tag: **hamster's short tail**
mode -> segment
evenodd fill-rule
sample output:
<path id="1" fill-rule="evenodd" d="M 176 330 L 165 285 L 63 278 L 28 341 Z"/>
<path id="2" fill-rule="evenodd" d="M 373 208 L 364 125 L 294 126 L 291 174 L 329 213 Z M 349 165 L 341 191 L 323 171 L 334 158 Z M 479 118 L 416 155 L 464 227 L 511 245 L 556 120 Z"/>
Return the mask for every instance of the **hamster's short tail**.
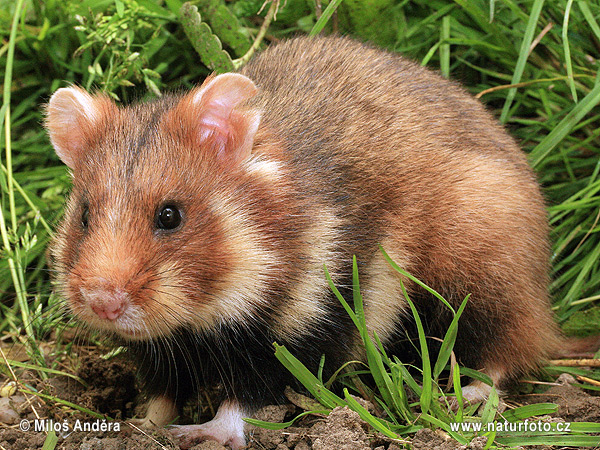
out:
<path id="1" fill-rule="evenodd" d="M 592 335 L 587 337 L 567 337 L 562 339 L 561 345 L 555 354 L 550 356 L 555 359 L 576 358 L 593 358 L 594 354 L 600 350 L 600 335 Z"/>

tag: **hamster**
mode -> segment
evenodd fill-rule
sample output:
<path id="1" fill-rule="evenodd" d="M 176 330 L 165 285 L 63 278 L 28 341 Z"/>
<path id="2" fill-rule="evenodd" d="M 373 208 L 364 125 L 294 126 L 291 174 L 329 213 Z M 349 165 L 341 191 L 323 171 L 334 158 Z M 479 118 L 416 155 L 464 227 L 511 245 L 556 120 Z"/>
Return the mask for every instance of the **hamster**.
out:
<path id="1" fill-rule="evenodd" d="M 294 380 L 274 356 L 273 341 L 284 345 L 315 373 L 323 354 L 329 374 L 346 361 L 363 356 L 357 330 L 329 288 L 322 265 L 326 266 L 344 297 L 352 296 L 352 256 L 357 257 L 367 325 L 383 342 L 387 350 L 403 360 L 413 325 L 397 272 L 383 259 L 380 244 L 397 264 L 444 296 L 455 307 L 472 294 L 459 323 L 455 352 L 461 364 L 484 371 L 499 387 L 536 366 L 558 343 L 547 292 L 549 261 L 548 227 L 543 196 L 523 152 L 479 102 L 454 83 L 399 56 L 342 37 L 298 38 L 269 47 L 239 72 L 212 76 L 192 91 L 122 108 L 105 96 L 73 87 L 58 89 L 47 105 L 46 126 L 55 151 L 72 172 L 73 185 L 64 216 L 50 249 L 57 287 L 78 320 L 129 347 L 151 399 L 143 424 L 163 426 L 175 419 L 182 404 L 202 386 L 219 386 L 223 399 L 213 421 L 174 429 L 187 445 L 202 439 L 215 439 L 236 449 L 244 446 L 244 419 L 262 405 L 282 400 L 283 388 Z M 452 316 L 447 308 L 412 281 L 402 279 L 417 306 L 429 336 L 443 337 Z M 475 382 L 463 389 L 466 399 L 480 400 L 490 392 L 486 385 Z"/>

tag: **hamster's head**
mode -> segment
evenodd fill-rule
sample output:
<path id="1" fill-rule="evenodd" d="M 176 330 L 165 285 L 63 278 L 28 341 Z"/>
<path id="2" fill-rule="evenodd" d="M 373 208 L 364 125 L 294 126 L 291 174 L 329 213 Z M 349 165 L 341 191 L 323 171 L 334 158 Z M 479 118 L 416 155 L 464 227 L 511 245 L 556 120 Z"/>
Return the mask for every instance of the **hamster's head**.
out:
<path id="1" fill-rule="evenodd" d="M 76 87 L 58 89 L 47 105 L 46 126 L 56 153 L 72 172 L 73 186 L 63 219 L 50 250 L 57 288 L 76 317 L 91 327 L 134 340 L 167 336 L 179 327 L 209 328 L 224 320 L 235 320 L 252 313 L 251 299 L 244 303 L 235 292 L 245 270 L 253 270 L 252 264 L 261 265 L 260 249 L 253 249 L 240 222 L 244 221 L 242 193 L 253 184 L 244 168 L 252 157 L 253 144 L 260 120 L 259 112 L 246 106 L 244 102 L 255 94 L 256 88 L 248 78 L 238 74 L 225 74 L 210 78 L 200 87 L 182 96 L 170 96 L 148 103 L 121 108 L 106 96 L 92 95 Z M 258 290 L 261 284 L 258 280 L 243 289 Z M 241 253 L 249 256 L 242 269 L 239 260 Z"/>

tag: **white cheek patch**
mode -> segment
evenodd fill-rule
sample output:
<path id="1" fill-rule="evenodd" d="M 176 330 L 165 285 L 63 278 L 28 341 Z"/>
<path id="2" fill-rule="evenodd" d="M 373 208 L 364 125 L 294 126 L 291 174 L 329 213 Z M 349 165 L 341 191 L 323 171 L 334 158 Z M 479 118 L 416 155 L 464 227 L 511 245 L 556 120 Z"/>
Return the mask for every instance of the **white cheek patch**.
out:
<path id="1" fill-rule="evenodd" d="M 260 156 L 256 157 L 252 157 L 244 162 L 244 168 L 247 173 L 256 175 L 273 182 L 282 179 L 283 173 L 283 168 L 280 162 L 273 160 L 266 159 Z"/>
<path id="2" fill-rule="evenodd" d="M 307 332 L 309 326 L 330 319 L 324 300 L 329 294 L 330 290 L 323 266 L 325 265 L 335 284 L 339 277 L 337 272 L 340 258 L 336 253 L 336 244 L 341 238 L 339 234 L 340 220 L 336 215 L 333 209 L 323 206 L 319 211 L 319 218 L 302 237 L 306 251 L 304 258 L 306 266 L 303 270 L 301 278 L 293 283 L 289 293 L 290 301 L 282 304 L 277 314 L 278 319 L 274 325 L 274 331 L 282 339 L 293 342 Z"/>
<path id="3" fill-rule="evenodd" d="M 280 257 L 275 250 L 269 248 L 264 241 L 264 233 L 257 229 L 253 221 L 249 218 L 241 201 L 235 201 L 225 195 L 214 195 L 211 201 L 211 209 L 222 219 L 224 236 L 230 253 L 235 256 L 233 265 L 221 282 L 219 291 L 215 296 L 218 300 L 206 305 L 203 310 L 203 315 L 207 320 L 203 323 L 199 323 L 200 328 L 220 321 L 240 323 L 247 321 L 260 320 L 259 311 L 263 305 L 268 305 L 269 298 L 266 288 L 270 280 L 277 276 Z"/>
<path id="4" fill-rule="evenodd" d="M 373 258 L 366 270 L 365 283 L 360 287 L 364 300 L 364 306 L 367 329 L 371 332 L 377 333 L 378 337 L 384 342 L 395 333 L 399 317 L 408 307 L 401 286 L 401 280 L 410 292 L 411 281 L 401 276 L 385 259 L 381 252 L 378 248 Z M 399 246 L 389 239 L 384 239 L 381 246 L 386 250 L 394 262 L 402 268 L 410 267 L 409 252 L 395 249 Z M 390 254 L 392 249 L 396 250 Z"/>

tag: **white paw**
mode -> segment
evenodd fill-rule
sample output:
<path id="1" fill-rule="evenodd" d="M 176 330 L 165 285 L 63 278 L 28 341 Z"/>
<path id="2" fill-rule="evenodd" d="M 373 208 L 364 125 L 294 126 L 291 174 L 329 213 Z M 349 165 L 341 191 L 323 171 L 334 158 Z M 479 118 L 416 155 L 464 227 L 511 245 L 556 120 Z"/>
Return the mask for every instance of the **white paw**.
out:
<path id="1" fill-rule="evenodd" d="M 480 381 L 473 381 L 472 383 L 462 388 L 462 393 L 463 401 L 465 405 L 473 404 L 486 401 L 491 391 L 492 387 Z M 448 403 L 451 410 L 456 411 L 460 408 L 456 397 L 448 398 Z M 503 391 L 497 391 L 499 396 L 503 395 Z"/>
<path id="2" fill-rule="evenodd" d="M 138 419 L 130 419 L 128 422 L 137 427 L 147 429 L 149 428 L 162 427 L 170 423 L 177 417 L 178 413 L 175 403 L 169 398 L 165 396 L 157 396 L 159 397 L 152 398 L 149 403 L 147 408 L 146 417 Z"/>
<path id="3" fill-rule="evenodd" d="M 492 387 L 484 383 L 477 381 L 475 381 L 462 388 L 462 394 L 464 401 L 471 403 L 475 403 L 483 401 L 487 399 L 491 391 Z"/>
<path id="4" fill-rule="evenodd" d="M 244 433 L 244 427 L 245 423 L 243 419 L 246 415 L 242 411 L 237 402 L 231 401 L 224 401 L 220 406 L 214 418 L 210 421 L 203 424 L 193 425 L 172 426 L 169 430 L 178 440 L 181 448 L 187 449 L 202 441 L 209 440 L 214 440 L 224 445 L 228 445 L 234 450 L 238 450 L 242 448 L 246 445 Z"/>

